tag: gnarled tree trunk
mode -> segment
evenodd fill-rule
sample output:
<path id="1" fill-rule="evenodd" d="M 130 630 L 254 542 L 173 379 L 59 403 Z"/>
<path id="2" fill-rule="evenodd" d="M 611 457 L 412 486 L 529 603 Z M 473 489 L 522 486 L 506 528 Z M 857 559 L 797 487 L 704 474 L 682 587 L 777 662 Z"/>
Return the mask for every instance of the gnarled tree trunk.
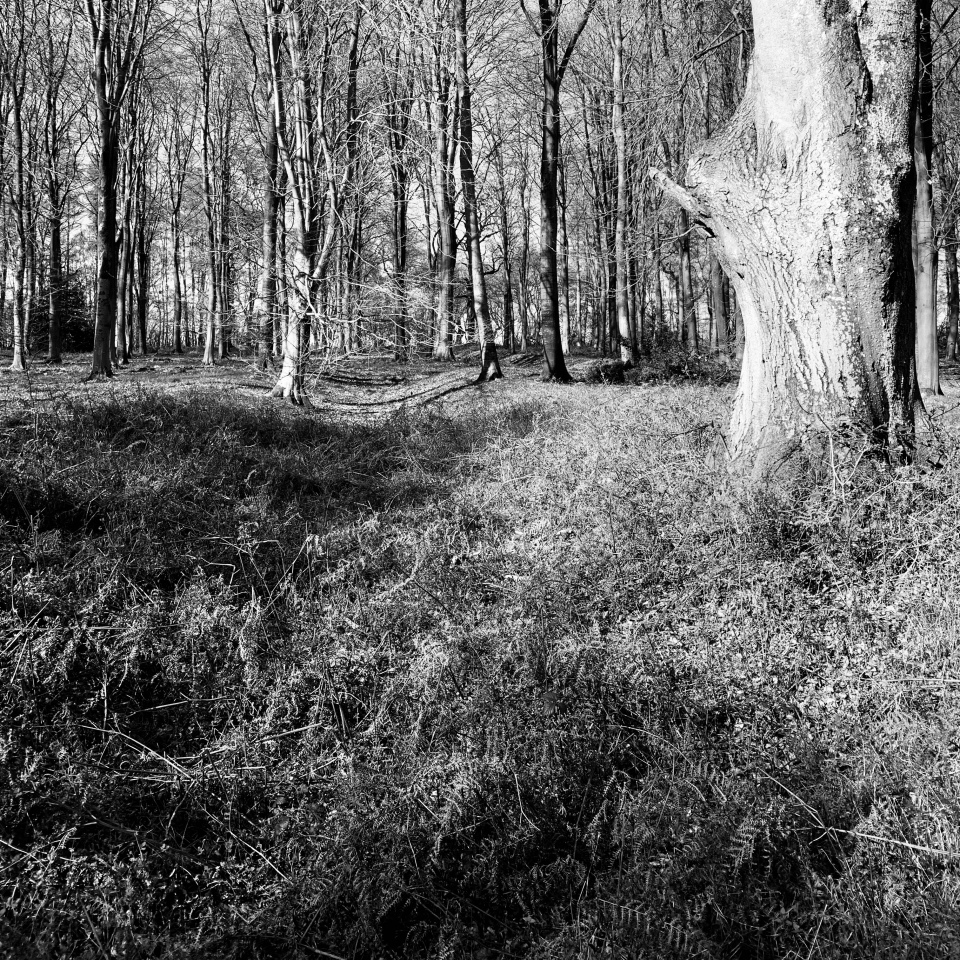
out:
<path id="1" fill-rule="evenodd" d="M 746 341 L 741 380 L 731 424 L 729 447 L 739 464 L 762 476 L 797 451 L 809 437 L 854 427 L 902 452 L 912 448 L 915 403 L 919 403 L 914 368 L 914 279 L 911 259 L 911 227 L 915 186 L 912 152 L 912 108 L 916 95 L 916 0 L 888 0 L 853 10 L 826 0 L 753 0 L 756 50 L 746 95 L 732 121 L 690 160 L 685 190 L 656 174 L 663 186 L 717 239 L 716 252 L 733 283 L 742 314 Z"/>

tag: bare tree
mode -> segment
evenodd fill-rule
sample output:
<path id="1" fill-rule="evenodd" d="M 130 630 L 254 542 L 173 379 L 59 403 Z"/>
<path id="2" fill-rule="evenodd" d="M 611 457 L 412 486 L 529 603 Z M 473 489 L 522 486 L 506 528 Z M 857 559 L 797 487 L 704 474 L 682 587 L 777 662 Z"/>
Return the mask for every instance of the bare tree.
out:
<path id="1" fill-rule="evenodd" d="M 596 1 L 588 0 L 562 53 L 559 40 L 560 30 L 560 5 L 558 0 L 538 0 L 538 14 L 536 18 L 527 10 L 524 0 L 520 0 L 523 11 L 540 40 L 542 81 L 540 187 L 541 191 L 540 230 L 540 281 L 542 290 L 541 329 L 545 362 L 544 379 L 565 382 L 571 380 L 563 356 L 560 323 L 558 268 L 558 166 L 561 148 L 560 88 L 578 40 L 586 26 Z"/>
<path id="2" fill-rule="evenodd" d="M 472 96 L 468 63 L 467 0 L 457 0 L 456 15 L 457 77 L 460 100 L 460 130 L 461 174 L 463 187 L 467 238 L 470 251 L 470 262 L 473 305 L 481 346 L 481 363 L 480 380 L 494 380 L 502 377 L 490 314 L 482 255 L 480 222 L 478 208 L 473 145 L 473 119 Z"/>
<path id="3" fill-rule="evenodd" d="M 125 100 L 142 67 L 144 54 L 151 36 L 150 29 L 156 0 L 86 0 L 93 60 L 92 78 L 98 122 L 98 179 L 100 260 L 99 264 L 93 358 L 89 379 L 112 376 L 111 347 L 116 319 L 117 278 L 119 255 L 119 241 L 117 227 L 117 190 L 120 154 L 120 130 Z"/>

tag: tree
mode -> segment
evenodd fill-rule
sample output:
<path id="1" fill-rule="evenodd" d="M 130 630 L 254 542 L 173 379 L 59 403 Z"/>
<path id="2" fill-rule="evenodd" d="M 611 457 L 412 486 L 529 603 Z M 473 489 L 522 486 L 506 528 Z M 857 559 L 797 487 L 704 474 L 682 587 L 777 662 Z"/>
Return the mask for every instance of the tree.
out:
<path id="1" fill-rule="evenodd" d="M 14 218 L 16 242 L 16 256 L 13 280 L 13 356 L 10 369 L 18 373 L 27 369 L 28 331 L 34 279 L 33 273 L 35 237 L 33 175 L 30 159 L 32 153 L 28 110 L 29 52 L 28 39 L 35 25 L 35 13 L 21 0 L 8 0 L 3 11 L 3 22 L 0 28 L 0 65 L 2 69 L 3 91 L 13 151 L 13 170 L 7 184 L 7 191 Z"/>
<path id="2" fill-rule="evenodd" d="M 64 206 L 67 196 L 65 180 L 64 150 L 71 125 L 78 111 L 64 92 L 64 82 L 70 68 L 72 39 L 74 28 L 72 19 L 64 28 L 51 0 L 47 0 L 44 11 L 39 61 L 44 81 L 44 98 L 43 148 L 46 171 L 47 208 L 49 240 L 48 287 L 48 345 L 47 362 L 61 364 L 61 326 L 63 317 L 65 288 L 62 259 L 62 227 Z"/>
<path id="3" fill-rule="evenodd" d="M 175 354 L 183 353 L 187 318 L 187 287 L 183 272 L 182 252 L 183 248 L 182 209 L 196 123 L 196 114 L 192 113 L 188 121 L 183 101 L 186 85 L 179 80 L 174 80 L 169 90 L 169 101 L 164 115 L 165 167 L 170 210 L 173 294 L 172 344 Z"/>
<path id="4" fill-rule="evenodd" d="M 279 95 L 274 99 L 281 157 L 285 167 L 293 211 L 293 283 L 294 315 L 288 323 L 284 343 L 282 369 L 271 394 L 298 405 L 308 404 L 305 387 L 305 369 L 309 351 L 310 329 L 319 287 L 323 280 L 336 239 L 341 210 L 340 205 L 343 184 L 338 182 L 329 131 L 327 82 L 332 52 L 332 41 L 329 23 L 318 28 L 314 19 L 317 15 L 304 0 L 285 0 L 286 37 L 293 85 L 292 121 L 289 144 L 281 122 L 283 100 L 277 61 L 271 61 L 272 80 Z M 318 185 L 321 158 L 326 182 L 326 222 L 324 227 Z M 316 76 L 320 85 L 316 95 L 313 87 Z M 335 17 L 337 11 L 329 11 L 328 16 Z M 319 63 L 312 62 L 318 51 Z"/>
<path id="5" fill-rule="evenodd" d="M 87 0 L 86 5 L 90 29 L 93 65 L 92 79 L 96 108 L 99 139 L 98 150 L 98 228 L 100 245 L 93 358 L 89 379 L 112 376 L 111 347 L 116 320 L 119 243 L 117 227 L 117 193 L 120 158 L 120 128 L 126 98 L 142 67 L 144 54 L 151 36 L 150 29 L 155 0 Z"/>
<path id="6" fill-rule="evenodd" d="M 933 46 L 931 24 L 932 0 L 918 0 L 917 96 L 913 127 L 913 146 L 916 171 L 916 201 L 913 225 L 913 252 L 916 281 L 916 371 L 920 390 L 929 393 L 940 393 L 937 327 L 937 253 L 933 182 L 934 144 L 933 137 Z"/>
<path id="7" fill-rule="evenodd" d="M 450 61 L 448 13 L 449 0 L 432 0 L 431 16 L 425 38 L 428 48 L 425 71 L 429 71 L 428 127 L 433 139 L 432 169 L 433 173 L 433 200 L 436 211 L 439 246 L 437 261 L 437 323 L 433 355 L 436 360 L 453 360 L 454 290 L 457 252 L 455 166 L 457 153 L 458 105 Z"/>
<path id="8" fill-rule="evenodd" d="M 634 339 L 631 329 L 629 296 L 628 209 L 629 200 L 627 165 L 628 161 L 625 116 L 626 79 L 624 73 L 624 40 L 622 12 L 618 3 L 611 16 L 611 27 L 613 55 L 613 129 L 616 152 L 616 216 L 615 239 L 616 281 L 616 308 L 620 357 L 623 362 L 631 364 L 636 360 Z"/>
<path id="9" fill-rule="evenodd" d="M 717 240 L 717 253 L 733 283 L 747 333 L 743 368 L 730 430 L 730 448 L 735 459 L 760 475 L 774 468 L 822 429 L 838 432 L 852 424 L 899 454 L 911 450 L 918 393 L 913 369 L 914 311 L 911 228 L 914 193 L 912 106 L 916 97 L 916 0 L 896 0 L 846 16 L 817 0 L 753 0 L 755 49 L 749 87 L 733 120 L 701 148 L 689 163 L 684 188 L 655 173 L 666 190 Z"/>
<path id="10" fill-rule="evenodd" d="M 541 191 L 540 232 L 540 280 L 542 292 L 541 329 L 545 358 L 544 379 L 566 382 L 571 379 L 563 358 L 560 319 L 558 266 L 559 200 L 558 191 L 558 168 L 561 146 L 560 88 L 577 43 L 590 17 L 596 0 L 588 1 L 561 55 L 559 39 L 560 27 L 560 0 L 538 0 L 538 17 L 534 18 L 527 9 L 524 0 L 520 0 L 522 9 L 540 41 L 541 59 L 542 100 L 540 113 L 541 135 L 540 184 Z"/>
<path id="11" fill-rule="evenodd" d="M 410 336 L 408 298 L 409 225 L 408 216 L 410 201 L 410 140 L 411 114 L 414 96 L 414 78 L 413 65 L 401 39 L 397 37 L 380 45 L 382 97 L 386 124 L 385 133 L 390 162 L 392 250 L 391 281 L 394 293 L 394 316 L 395 358 L 400 361 L 409 359 Z"/>
<path id="12" fill-rule="evenodd" d="M 482 256 L 481 233 L 474 166 L 472 94 L 468 67 L 467 0 L 456 0 L 457 79 L 460 97 L 460 129 L 461 175 L 463 189 L 467 240 L 469 245 L 472 295 L 481 348 L 481 369 L 478 380 L 495 380 L 502 377 L 490 314 Z"/>
<path id="13" fill-rule="evenodd" d="M 221 43 L 218 35 L 211 36 L 213 25 L 213 0 L 197 0 L 195 9 L 196 23 L 200 41 L 197 51 L 201 90 L 201 150 L 203 177 L 203 207 L 206 231 L 207 269 L 207 297 L 203 365 L 213 365 L 215 361 L 214 347 L 217 327 L 221 325 L 218 314 L 222 308 L 216 208 L 214 193 L 214 172 L 213 93 L 214 73 L 221 58 Z"/>

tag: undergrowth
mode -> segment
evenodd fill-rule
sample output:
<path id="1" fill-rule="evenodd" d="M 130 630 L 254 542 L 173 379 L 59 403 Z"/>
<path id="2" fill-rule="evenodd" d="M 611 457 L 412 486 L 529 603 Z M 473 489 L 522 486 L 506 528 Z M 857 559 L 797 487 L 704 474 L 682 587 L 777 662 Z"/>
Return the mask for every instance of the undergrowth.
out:
<path id="1" fill-rule="evenodd" d="M 742 494 L 711 463 L 725 401 L 703 384 L 634 390 L 543 387 L 530 399 L 480 399 L 358 427 L 205 394 L 89 400 L 9 420 L 0 430 L 0 567 L 5 593 L 0 620 L 0 956 L 7 958 L 601 958 L 924 958 L 960 956 L 958 731 L 958 459 L 934 473 L 882 471 L 864 459 L 808 486 L 789 503 L 774 488 Z"/>

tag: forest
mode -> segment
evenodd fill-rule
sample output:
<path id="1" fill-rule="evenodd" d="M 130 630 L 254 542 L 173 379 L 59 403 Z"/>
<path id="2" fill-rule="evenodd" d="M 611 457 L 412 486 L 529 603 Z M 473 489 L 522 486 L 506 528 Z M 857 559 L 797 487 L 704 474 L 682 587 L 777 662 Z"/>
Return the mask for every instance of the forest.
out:
<path id="1" fill-rule="evenodd" d="M 960 4 L 940 0 L 0 0 L 0 960 L 495 960 L 846 960 L 956 960 L 960 942 Z"/>

